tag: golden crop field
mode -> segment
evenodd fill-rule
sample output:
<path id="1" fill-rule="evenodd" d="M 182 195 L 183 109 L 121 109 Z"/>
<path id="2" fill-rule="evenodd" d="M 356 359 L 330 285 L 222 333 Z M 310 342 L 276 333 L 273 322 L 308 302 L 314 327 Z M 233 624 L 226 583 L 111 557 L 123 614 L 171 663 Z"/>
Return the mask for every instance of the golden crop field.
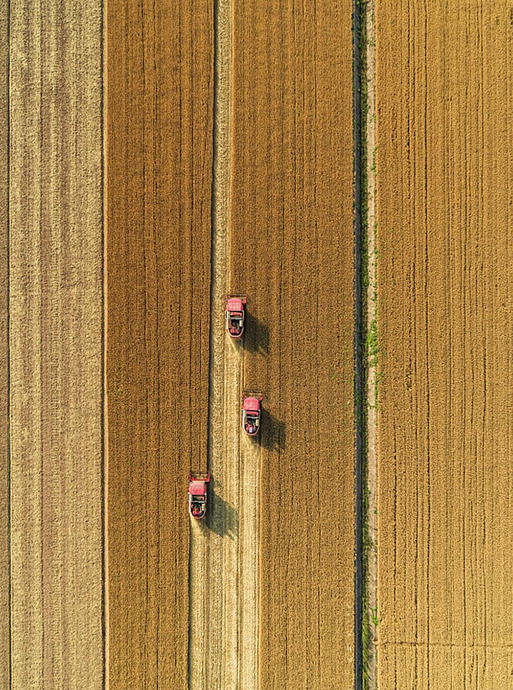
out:
<path id="1" fill-rule="evenodd" d="M 354 601 L 353 597 L 354 537 L 353 294 L 352 139 L 351 3 L 322 1 L 315 6 L 253 1 L 234 11 L 231 233 L 230 288 L 250 294 L 250 315 L 243 356 L 244 386 L 263 390 L 265 399 L 260 465 L 260 688 L 303 688 L 351 687 L 353 680 Z"/>
<path id="2" fill-rule="evenodd" d="M 189 638 L 189 680 L 194 688 L 317 687 L 353 677 L 353 540 L 345 535 L 353 533 L 352 284 L 352 171 L 350 2 L 341 11 L 329 2 L 306 14 L 270 3 L 247 3 L 218 24 L 216 139 L 216 221 L 211 229 L 213 66 L 214 37 L 210 2 L 163 9 L 141 24 L 140 8 L 112 3 L 109 17 L 108 132 L 108 311 L 107 392 L 109 400 L 109 557 L 110 683 L 125 688 L 131 677 L 145 683 L 186 684 Z M 207 469 L 206 422 L 211 405 L 208 467 L 213 472 L 215 499 L 206 525 L 192 525 L 191 539 L 183 500 L 188 469 Z M 260 388 L 266 395 L 261 444 L 238 442 L 241 387 Z M 250 316 L 243 348 L 227 342 L 223 323 L 224 293 L 247 291 Z M 323 328 L 324 300 L 336 292 L 344 295 L 344 318 Z M 328 436 L 332 406 L 339 408 L 338 434 Z M 334 111 L 341 91 L 346 94 L 344 113 Z M 324 539 L 335 519 L 342 531 Z M 336 506 L 328 491 L 336 477 Z M 216 285 L 212 302 L 208 291 L 211 274 Z M 314 362 L 316 379 L 304 385 Z M 333 62 L 333 73 L 325 74 L 324 61 Z M 231 138 L 218 127 L 221 118 Z M 208 352 L 211 343 L 210 390 Z M 324 612 L 338 610 L 336 619 Z"/>
<path id="3" fill-rule="evenodd" d="M 512 7 L 510 2 L 486 3 L 405 2 L 393 5 L 378 0 L 376 10 L 377 187 L 379 318 L 382 369 L 379 387 L 378 455 L 378 686 L 380 690 L 472 688 L 487 690 L 512 687 L 513 652 L 511 626 L 513 603 L 511 592 L 513 514 L 512 505 L 512 318 L 513 296 L 510 277 L 513 253 L 511 218 L 512 41 Z"/>
<path id="4" fill-rule="evenodd" d="M 311 4 L 292 0 L 72 0 L 11 1 L 0 6 L 0 263 L 0 616 L 0 686 L 12 690 L 72 688 L 79 690 L 293 690 L 496 690 L 513 687 L 512 499 L 512 215 L 513 11 L 512 1 L 317 0 Z M 211 472 L 205 520 L 187 515 L 188 472 Z M 244 338 L 233 341 L 225 331 L 225 298 L 230 292 L 248 295 Z M 263 393 L 261 434 L 252 440 L 240 428 L 243 390 Z"/>

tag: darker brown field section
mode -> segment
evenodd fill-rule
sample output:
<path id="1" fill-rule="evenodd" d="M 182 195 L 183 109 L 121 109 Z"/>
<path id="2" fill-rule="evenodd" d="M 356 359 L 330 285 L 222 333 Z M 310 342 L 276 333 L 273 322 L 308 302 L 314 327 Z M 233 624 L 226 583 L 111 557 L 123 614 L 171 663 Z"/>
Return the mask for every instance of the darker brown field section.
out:
<path id="1" fill-rule="evenodd" d="M 353 409 L 353 291 L 351 2 L 277 3 L 270 0 L 249 0 L 234 5 L 231 257 L 231 290 L 247 292 L 249 318 L 244 347 L 244 385 L 264 391 L 262 447 L 260 576 L 261 582 L 260 687 L 265 688 L 349 688 L 353 686 L 354 428 Z"/>
<path id="2" fill-rule="evenodd" d="M 108 3 L 107 26 L 108 57 L 107 136 L 107 264 L 108 270 L 107 365 L 108 421 L 109 656 L 110 688 L 187 688 L 189 518 L 186 509 L 187 474 L 190 468 L 206 467 L 210 297 L 213 58 L 213 4 L 204 0 L 167 0 L 159 3 L 112 0 Z"/>

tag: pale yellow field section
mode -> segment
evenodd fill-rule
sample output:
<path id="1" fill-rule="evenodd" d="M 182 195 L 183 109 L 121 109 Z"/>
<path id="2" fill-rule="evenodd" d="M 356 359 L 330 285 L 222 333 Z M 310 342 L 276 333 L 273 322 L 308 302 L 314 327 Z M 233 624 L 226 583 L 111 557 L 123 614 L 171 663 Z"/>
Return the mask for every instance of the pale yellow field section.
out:
<path id="1" fill-rule="evenodd" d="M 26 690 L 33 688 L 76 688 L 94 690 L 103 686 L 104 668 L 102 606 L 102 256 L 102 5 L 98 0 L 28 2 L 12 0 L 1 7 L 4 40 L 6 16 L 9 24 L 9 113 L 7 134 L 9 138 L 8 266 L 5 253 L 6 218 L 2 207 L 0 251 L 2 354 L 5 350 L 6 273 L 8 269 L 8 327 L 10 465 L 9 520 L 10 531 L 8 592 L 10 596 L 10 612 L 0 623 L 2 687 Z M 1 560 L 2 591 L 5 598 L 5 560 Z M 5 391 L 6 373 L 2 363 L 0 389 Z M 2 459 L 5 453 L 5 438 L 0 437 Z M 6 409 L 3 395 L 0 412 Z M 0 161 L 5 163 L 5 146 Z"/>
<path id="2" fill-rule="evenodd" d="M 9 452 L 8 429 L 8 398 L 9 394 L 8 377 L 8 276 L 7 253 L 8 229 L 8 139 L 7 135 L 9 118 L 8 109 L 8 94 L 9 90 L 8 69 L 9 60 L 8 27 L 8 4 L 3 2 L 0 6 L 0 132 L 4 132 L 0 140 L 0 680 L 8 687 L 10 679 L 9 585 Z"/>
<path id="3" fill-rule="evenodd" d="M 382 690 L 494 690 L 513 687 L 513 425 L 513 292 L 511 278 L 513 263 L 513 143 L 513 3 L 503 0 L 496 2 L 439 1 L 390 3 L 378 0 L 376 10 L 377 42 L 377 152 L 379 267 L 379 318 L 381 375 L 379 389 L 378 687 Z"/>

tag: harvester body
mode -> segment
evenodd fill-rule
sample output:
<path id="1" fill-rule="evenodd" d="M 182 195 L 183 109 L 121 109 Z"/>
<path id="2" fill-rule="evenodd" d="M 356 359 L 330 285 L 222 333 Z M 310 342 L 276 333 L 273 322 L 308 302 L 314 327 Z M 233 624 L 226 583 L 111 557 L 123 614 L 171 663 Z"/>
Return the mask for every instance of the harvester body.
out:
<path id="1" fill-rule="evenodd" d="M 225 313 L 226 323 L 226 329 L 231 338 L 238 339 L 242 337 L 244 331 L 245 321 L 245 312 L 247 299 L 246 295 L 241 295 L 233 294 L 231 295 L 226 295 L 226 309 Z"/>
<path id="2" fill-rule="evenodd" d="M 259 392 L 243 391 L 242 402 L 242 428 L 245 433 L 250 436 L 256 436 L 260 430 L 261 420 L 261 402 L 263 398 L 263 394 Z"/>
<path id="3" fill-rule="evenodd" d="M 201 519 L 205 517 L 207 506 L 207 496 L 208 484 L 210 481 L 210 473 L 191 473 L 189 475 L 188 506 L 190 515 L 196 519 Z"/>

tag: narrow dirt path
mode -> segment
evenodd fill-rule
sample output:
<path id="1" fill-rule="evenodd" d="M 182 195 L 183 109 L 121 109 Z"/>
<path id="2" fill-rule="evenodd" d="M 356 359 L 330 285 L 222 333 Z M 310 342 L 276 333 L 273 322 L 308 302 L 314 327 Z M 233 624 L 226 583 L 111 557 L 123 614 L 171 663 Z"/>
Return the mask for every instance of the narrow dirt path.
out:
<path id="1" fill-rule="evenodd" d="M 366 251 L 367 284 L 366 299 L 367 332 L 365 357 L 367 373 L 366 388 L 366 471 L 367 488 L 366 495 L 366 533 L 364 545 L 365 573 L 366 578 L 364 604 L 368 608 L 363 611 L 362 642 L 363 670 L 362 677 L 366 679 L 366 690 L 375 690 L 377 686 L 377 652 L 376 648 L 377 628 L 377 520 L 377 431 L 378 409 L 379 369 L 380 358 L 378 337 L 379 329 L 379 314 L 377 272 L 378 252 L 377 241 L 376 196 L 376 125 L 375 78 L 375 0 L 368 0 L 365 5 L 365 33 L 366 43 L 365 70 L 366 122 L 365 126 L 366 166 L 366 222 L 367 226 Z"/>

